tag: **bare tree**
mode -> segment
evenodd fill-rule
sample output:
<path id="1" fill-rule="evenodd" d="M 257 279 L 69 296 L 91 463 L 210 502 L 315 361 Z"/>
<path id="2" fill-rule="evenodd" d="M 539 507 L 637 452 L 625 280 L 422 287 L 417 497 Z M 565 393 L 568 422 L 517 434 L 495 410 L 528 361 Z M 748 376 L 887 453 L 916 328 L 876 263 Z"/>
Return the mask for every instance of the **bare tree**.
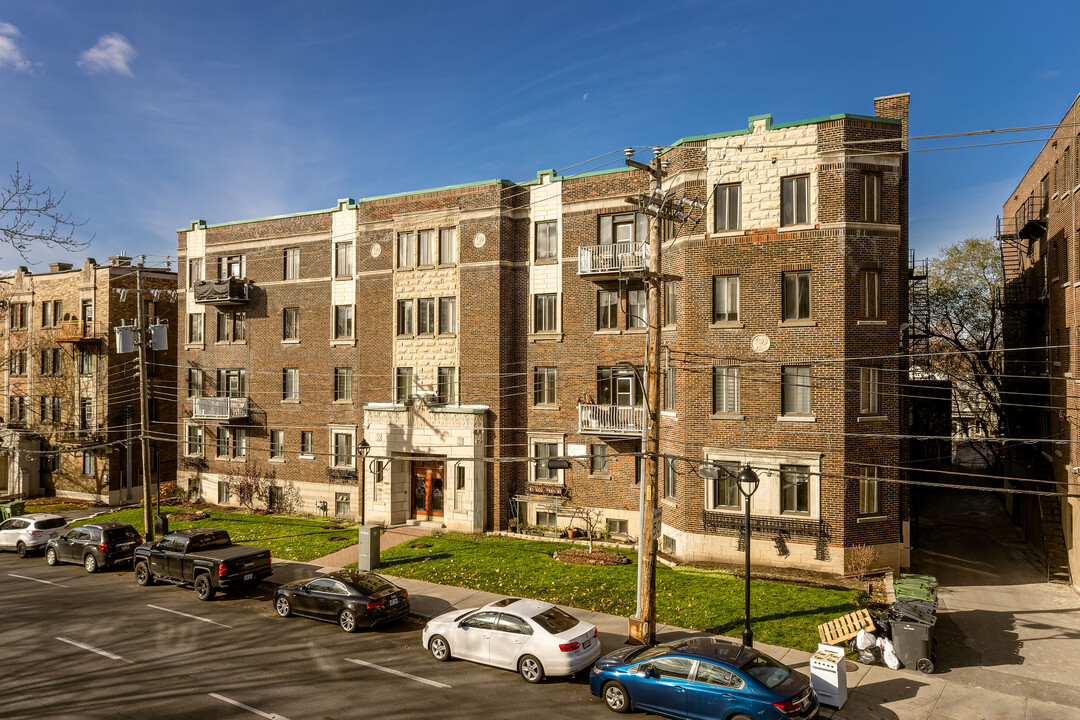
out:
<path id="1" fill-rule="evenodd" d="M 587 535 L 588 545 L 588 552 L 594 552 L 593 541 L 596 528 L 604 517 L 604 509 L 575 506 L 564 506 L 561 510 L 567 514 L 571 522 L 578 520 L 585 526 L 584 529 Z"/>
<path id="2" fill-rule="evenodd" d="M 28 260 L 28 254 L 36 245 L 73 250 L 87 246 L 93 238 L 81 240 L 75 238 L 75 231 L 87 222 L 74 219 L 60 207 L 67 193 L 55 195 L 50 188 L 37 186 L 29 173 L 23 175 L 17 163 L 14 172 L 9 175 L 10 185 L 0 188 L 0 241 L 13 247 L 24 260 Z"/>
<path id="3" fill-rule="evenodd" d="M 236 497 L 239 504 L 253 511 L 256 501 L 266 502 L 269 492 L 269 488 L 273 486 L 276 475 L 273 469 L 263 470 L 261 464 L 248 460 L 235 469 L 230 468 L 229 472 L 222 481 L 227 485 L 229 492 Z"/>

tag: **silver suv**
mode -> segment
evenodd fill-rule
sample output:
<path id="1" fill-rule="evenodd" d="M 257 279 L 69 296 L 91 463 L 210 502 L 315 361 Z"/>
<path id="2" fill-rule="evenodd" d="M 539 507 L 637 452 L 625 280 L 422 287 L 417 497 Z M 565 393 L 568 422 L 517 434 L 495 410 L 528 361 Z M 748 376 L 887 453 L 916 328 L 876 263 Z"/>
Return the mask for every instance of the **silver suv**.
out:
<path id="1" fill-rule="evenodd" d="M 67 522 L 62 516 L 49 513 L 31 513 L 7 519 L 0 524 L 0 550 L 15 551 L 22 558 L 33 552 L 44 549 L 49 540 L 60 536 L 67 528 Z"/>

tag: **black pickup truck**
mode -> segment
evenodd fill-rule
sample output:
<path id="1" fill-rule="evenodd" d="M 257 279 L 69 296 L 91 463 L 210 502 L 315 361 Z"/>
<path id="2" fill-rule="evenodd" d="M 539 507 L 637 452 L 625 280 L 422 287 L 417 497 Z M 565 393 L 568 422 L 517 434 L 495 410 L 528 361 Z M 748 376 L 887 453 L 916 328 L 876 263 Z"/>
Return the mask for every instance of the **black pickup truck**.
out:
<path id="1" fill-rule="evenodd" d="M 193 528 L 170 533 L 154 543 L 144 543 L 135 549 L 133 563 L 137 583 L 143 586 L 151 584 L 158 579 L 181 584 L 190 583 L 194 585 L 197 597 L 201 600 L 211 600 L 218 590 L 252 584 L 271 574 L 271 557 L 268 549 L 233 544 L 226 530 L 207 528 Z"/>

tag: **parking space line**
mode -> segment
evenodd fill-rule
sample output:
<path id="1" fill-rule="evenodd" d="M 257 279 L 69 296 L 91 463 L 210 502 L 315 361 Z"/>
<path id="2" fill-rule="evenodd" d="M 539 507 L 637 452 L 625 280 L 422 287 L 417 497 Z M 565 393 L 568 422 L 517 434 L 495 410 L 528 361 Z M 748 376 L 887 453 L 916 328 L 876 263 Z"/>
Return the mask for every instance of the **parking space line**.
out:
<path id="1" fill-rule="evenodd" d="M 391 674 L 414 680 L 438 688 L 451 688 L 452 686 L 428 679 L 424 678 L 400 671 L 357 659 L 347 658 L 345 660 L 348 662 L 382 671 Z"/>
<path id="2" fill-rule="evenodd" d="M 66 638 L 57 636 L 55 639 L 79 648 L 92 652 L 110 659 L 118 660 L 131 664 L 134 662 L 113 653 L 76 641 Z"/>
<path id="3" fill-rule="evenodd" d="M 289 720 L 283 716 L 272 713 L 267 713 L 216 693 L 208 693 L 209 696 L 224 702 L 271 720 Z"/>
<path id="4" fill-rule="evenodd" d="M 60 587 L 68 587 L 68 586 L 53 582 L 36 578 L 21 575 L 12 573 L 8 573 L 9 576 L 33 581 L 45 584 L 48 584 Z"/>
<path id="5" fill-rule="evenodd" d="M 231 629 L 233 627 L 210 619 L 187 613 L 159 606 L 151 604 L 147 604 L 148 607 L 160 610 L 193 619 Z"/>

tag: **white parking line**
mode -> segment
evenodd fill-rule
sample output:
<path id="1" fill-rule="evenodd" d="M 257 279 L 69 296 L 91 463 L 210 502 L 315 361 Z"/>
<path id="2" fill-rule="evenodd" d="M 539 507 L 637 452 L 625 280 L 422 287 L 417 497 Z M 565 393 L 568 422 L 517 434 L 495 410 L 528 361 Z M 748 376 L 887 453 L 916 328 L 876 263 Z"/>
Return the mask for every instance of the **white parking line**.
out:
<path id="1" fill-rule="evenodd" d="M 189 618 L 216 625 L 226 628 L 231 629 L 233 627 L 222 623 L 206 618 L 163 607 L 151 604 L 147 604 L 147 607 L 157 609 Z"/>
<path id="2" fill-rule="evenodd" d="M 224 702 L 248 711 L 270 720 L 289 720 L 283 716 L 271 713 L 267 713 L 216 693 L 208 693 L 209 696 Z"/>
<path id="3" fill-rule="evenodd" d="M 123 661 L 132 665 L 133 662 L 113 653 L 79 642 L 66 638 L 57 636 L 55 639 L 79 648 L 92 652 L 110 659 Z"/>
<path id="4" fill-rule="evenodd" d="M 377 665 L 372 663 L 357 659 L 346 658 L 345 661 L 375 669 L 391 674 L 414 680 L 438 688 L 451 688 L 452 686 L 393 669 Z"/>
<path id="5" fill-rule="evenodd" d="M 60 587 L 68 587 L 68 586 L 53 582 L 36 578 L 10 573 L 8 573 L 9 576 L 33 581 L 45 584 L 48 584 Z"/>

